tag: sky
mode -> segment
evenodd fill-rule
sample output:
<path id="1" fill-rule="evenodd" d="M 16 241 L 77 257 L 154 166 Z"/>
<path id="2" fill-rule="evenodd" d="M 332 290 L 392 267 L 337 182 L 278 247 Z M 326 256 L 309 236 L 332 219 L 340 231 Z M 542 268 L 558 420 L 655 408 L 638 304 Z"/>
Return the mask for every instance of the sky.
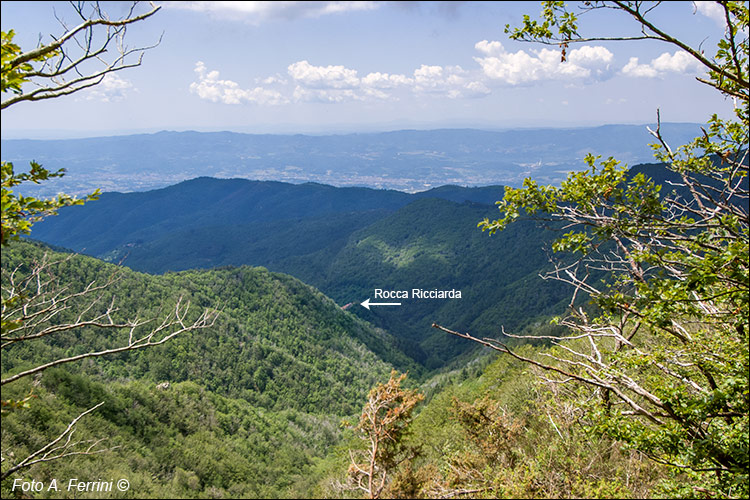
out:
<path id="1" fill-rule="evenodd" d="M 570 46 L 564 63 L 558 47 L 510 40 L 504 32 L 505 25 L 520 26 L 524 15 L 539 16 L 540 2 L 246 2 L 160 2 L 161 9 L 154 16 L 130 27 L 125 40 L 132 47 L 159 44 L 145 52 L 140 66 L 111 74 L 99 86 L 57 99 L 16 104 L 2 111 L 2 138 L 65 138 L 179 130 L 322 134 L 415 129 L 460 128 L 501 129 L 539 127 L 567 127 L 654 123 L 658 108 L 663 122 L 705 122 L 712 113 L 730 117 L 733 103 L 694 79 L 703 72 L 694 60 L 674 46 L 654 41 L 592 42 Z M 65 32 L 58 19 L 75 25 L 75 15 L 69 3 L 2 1 L 2 31 L 15 30 L 15 42 L 26 50 Z M 677 37 L 712 53 L 726 26 L 711 2 L 665 2 L 653 11 L 654 19 Z M 587 13 L 580 18 L 580 32 L 585 35 L 634 34 L 639 27 L 626 14 L 607 11 Z M 111 17 L 121 17 L 129 2 L 101 2 Z M 139 13 L 148 9 L 147 3 L 139 7 Z"/>

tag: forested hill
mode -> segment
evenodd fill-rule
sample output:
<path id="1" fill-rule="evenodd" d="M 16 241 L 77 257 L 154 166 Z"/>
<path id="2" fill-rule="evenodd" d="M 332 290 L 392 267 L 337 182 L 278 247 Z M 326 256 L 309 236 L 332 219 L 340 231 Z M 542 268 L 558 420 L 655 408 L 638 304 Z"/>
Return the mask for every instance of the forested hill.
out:
<path id="1" fill-rule="evenodd" d="M 55 253 L 40 245 L 18 240 L 2 249 L 4 294 L 9 272 L 17 268 L 22 275 L 46 256 L 54 263 L 43 277 L 56 285 L 55 299 L 80 292 L 91 281 L 103 286 L 115 273 L 120 277 L 100 294 L 96 291 L 60 305 L 62 309 L 43 325 L 66 323 L 81 313 L 86 318 L 107 308 L 114 298 L 114 321 L 154 318 L 142 328 L 157 326 L 180 297 L 191 306 L 188 323 L 205 307 L 220 311 L 213 327 L 180 334 L 163 345 L 65 364 L 3 386 L 3 454 L 12 449 L 11 460 L 54 439 L 75 416 L 101 403 L 101 407 L 85 417 L 76 430 L 75 440 L 104 440 L 97 446 L 111 451 L 91 457 L 83 456 L 37 465 L 26 471 L 37 481 L 78 477 L 84 471 L 95 471 L 98 477 L 126 477 L 142 498 L 238 497 L 243 498 L 306 497 L 305 491 L 319 479 L 313 468 L 341 442 L 341 418 L 359 412 L 371 387 L 386 378 L 393 366 L 417 373 L 412 363 L 394 348 L 388 335 L 341 309 L 321 293 L 291 277 L 270 272 L 262 268 L 238 267 L 150 276 L 84 256 Z M 86 326 L 3 347 L 2 378 L 56 359 L 126 345 L 129 333 Z M 32 395 L 30 407 L 6 414 L 5 399 L 21 400 Z M 12 495 L 8 481 L 3 483 L 3 498 Z M 88 493 L 92 499 L 103 493 Z"/>
<path id="2" fill-rule="evenodd" d="M 32 236 L 48 243 L 86 253 L 144 272 L 159 273 L 225 266 L 260 266 L 291 275 L 318 289 L 341 305 L 354 304 L 350 312 L 391 333 L 396 348 L 427 369 L 441 369 L 473 346 L 430 328 L 433 322 L 446 323 L 488 338 L 498 335 L 501 326 L 516 334 L 546 324 L 548 319 L 563 312 L 569 298 L 567 288 L 555 281 L 538 278 L 548 267 L 550 244 L 556 233 L 529 222 L 520 222 L 491 237 L 477 229 L 477 221 L 498 215 L 493 202 L 503 196 L 500 185 L 477 188 L 446 186 L 415 194 L 364 188 L 341 188 L 311 183 L 300 185 L 276 182 L 217 179 L 202 177 L 163 189 L 140 193 L 106 193 L 97 201 L 61 210 L 59 215 L 35 224 Z M 461 300 L 404 300 L 399 308 L 366 310 L 358 304 L 373 295 L 375 289 L 410 290 L 414 288 L 461 290 Z M 668 177 L 662 164 L 633 166 L 631 174 L 643 173 L 662 183 L 679 181 Z"/>
<path id="3" fill-rule="evenodd" d="M 530 221 L 520 222 L 492 236 L 477 229 L 477 222 L 488 215 L 494 216 L 497 210 L 492 206 L 467 202 L 461 204 L 441 199 L 418 200 L 363 229 L 353 232 L 342 246 L 330 247 L 312 254 L 295 256 L 274 262 L 273 266 L 319 288 L 340 303 L 358 302 L 372 296 L 374 289 L 405 290 L 416 288 L 431 290 L 461 290 L 461 300 L 437 300 L 403 299 L 401 307 L 386 310 L 354 308 L 357 315 L 408 340 L 403 350 L 431 369 L 443 367 L 471 345 L 430 328 L 433 322 L 449 323 L 461 331 L 471 331 L 482 337 L 497 337 L 502 325 L 510 332 L 519 332 L 533 324 L 536 328 L 564 310 L 570 292 L 559 283 L 542 280 L 538 275 L 549 267 L 549 245 L 554 234 Z"/>
<path id="4" fill-rule="evenodd" d="M 159 382 L 200 381 L 204 388 L 229 397 L 243 399 L 255 405 L 270 409 L 292 408 L 308 412 L 344 415 L 356 410 L 368 389 L 396 364 L 401 369 L 411 368 L 410 361 L 396 350 L 390 337 L 347 312 L 316 290 L 287 275 L 272 273 L 263 268 L 244 267 L 174 273 L 161 276 L 142 274 L 88 257 L 52 253 L 52 259 L 63 261 L 52 269 L 61 289 L 80 290 L 93 281 L 102 285 L 115 273 L 121 274 L 94 306 L 94 310 L 107 306 L 114 297 L 119 318 L 158 318 L 168 312 L 179 296 L 195 310 L 207 307 L 220 310 L 216 325 L 209 329 L 186 333 L 159 347 L 103 359 L 90 374 L 106 380 L 136 378 Z M 83 327 L 72 333 L 60 333 L 48 342 L 22 343 L 4 349 L 2 359 L 3 374 L 11 373 L 31 364 L 85 350 L 110 346 L 124 339 L 90 327 Z M 17 242 L 2 251 L 2 265 L 5 272 L 23 263 L 40 262 L 47 249 L 33 243 Z"/>
<path id="5" fill-rule="evenodd" d="M 429 327 L 433 321 L 445 321 L 487 336 L 498 335 L 500 324 L 515 332 L 560 313 L 568 292 L 558 284 L 541 280 L 537 275 L 548 263 L 545 245 L 553 235 L 532 224 L 520 224 L 492 237 L 476 228 L 478 221 L 497 214 L 493 202 L 503 196 L 500 186 L 473 188 L 446 186 L 415 194 L 360 188 L 338 188 L 316 184 L 296 185 L 280 183 L 200 178 L 161 190 L 142 193 L 106 194 L 98 201 L 61 210 L 60 215 L 36 224 L 32 236 L 45 242 L 85 252 L 142 271 L 156 273 L 222 266 L 258 265 L 292 275 L 314 286 L 341 305 L 354 303 L 352 312 L 395 335 L 401 350 L 429 369 L 439 368 L 474 346 L 450 338 Z M 447 289 L 462 290 L 461 300 L 429 300 L 405 301 L 404 306 L 387 312 L 367 311 L 358 304 L 373 295 L 374 289 L 410 290 L 414 288 Z"/>
<path id="6" fill-rule="evenodd" d="M 162 189 L 138 193 L 104 193 L 97 202 L 61 210 L 59 215 L 35 224 L 33 236 L 40 240 L 94 256 L 102 257 L 122 247 L 131 247 L 165 237 L 171 232 L 186 230 L 200 230 L 247 225 L 251 232 L 260 234 L 261 239 L 292 226 L 304 219 L 306 223 L 296 231 L 311 227 L 307 222 L 312 220 L 324 222 L 331 217 L 342 217 L 336 225 L 348 229 L 362 228 L 369 222 L 420 198 L 437 197 L 458 202 L 469 201 L 492 204 L 502 195 L 502 186 L 470 187 L 446 186 L 414 194 L 391 190 L 379 190 L 367 188 L 342 188 L 312 183 L 299 185 L 269 181 L 251 181 L 240 179 L 217 179 L 201 177 Z M 149 271 L 181 270 L 188 268 L 174 262 L 175 267 L 142 269 Z M 304 240 L 317 239 L 313 236 Z"/>
<path id="7" fill-rule="evenodd" d="M 518 223 L 491 237 L 477 229 L 477 221 L 498 214 L 493 202 L 504 195 L 500 185 L 477 188 L 446 186 L 415 194 L 365 188 L 341 188 L 311 183 L 299 185 L 276 182 L 216 179 L 203 177 L 162 189 L 139 193 L 105 193 L 100 200 L 78 207 L 70 207 L 34 226 L 33 238 L 126 265 L 138 271 L 157 273 L 224 266 L 261 266 L 291 275 L 315 287 L 342 305 L 353 303 L 352 313 L 391 333 L 398 349 L 429 370 L 444 367 L 473 346 L 431 329 L 432 322 L 452 324 L 456 328 L 488 337 L 497 336 L 501 326 L 514 333 L 545 324 L 550 317 L 560 314 L 567 304 L 568 290 L 559 283 L 538 278 L 547 267 L 551 240 L 557 234 L 531 223 Z M 400 308 L 368 311 L 357 304 L 373 296 L 374 289 L 409 290 L 415 288 L 461 290 L 461 300 L 405 300 Z M 661 183 L 678 183 L 679 179 L 669 177 L 662 164 L 633 166 L 630 174 L 643 173 Z"/>

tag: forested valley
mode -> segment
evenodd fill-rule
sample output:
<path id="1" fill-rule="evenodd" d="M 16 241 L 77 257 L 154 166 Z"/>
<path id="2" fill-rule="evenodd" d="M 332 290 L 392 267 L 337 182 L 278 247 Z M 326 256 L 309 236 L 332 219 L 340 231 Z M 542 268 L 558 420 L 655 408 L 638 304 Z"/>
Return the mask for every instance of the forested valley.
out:
<path id="1" fill-rule="evenodd" d="M 209 326 L 180 334 L 163 345 L 45 369 L 3 389 L 3 401 L 27 401 L 3 416 L 3 448 L 22 458 L 57 437 L 77 415 L 102 403 L 77 426 L 76 439 L 103 453 L 32 465 L 26 474 L 46 484 L 97 464 L 97 478 L 126 477 L 142 497 L 348 497 L 360 495 L 351 472 L 354 453 L 364 453 L 362 433 L 355 425 L 371 388 L 396 380 L 395 373 L 409 373 L 403 385 L 422 397 L 392 456 L 382 497 L 440 497 L 452 494 L 489 497 L 633 497 L 689 494 L 686 471 L 655 468 L 649 457 L 606 434 L 603 422 L 591 418 L 580 393 L 542 383 L 544 370 L 434 329 L 425 320 L 451 321 L 451 327 L 512 343 L 519 357 L 537 357 L 550 351 L 550 338 L 564 334 L 563 326 L 548 325 L 551 316 L 564 313 L 569 291 L 559 284 L 545 288 L 538 274 L 550 270 L 547 252 L 560 232 L 528 222 L 491 238 L 474 227 L 492 206 L 466 200 L 460 203 L 435 197 L 414 201 L 343 230 L 341 240 L 320 238 L 331 246 L 305 253 L 317 226 L 300 224 L 284 236 L 300 234 L 285 247 L 299 255 L 283 255 L 283 245 L 275 245 L 274 231 L 247 231 L 247 227 L 201 230 L 207 244 L 233 249 L 221 235 L 277 249 L 276 258 L 339 300 L 335 301 L 291 276 L 248 265 L 204 265 L 211 268 L 149 274 L 29 240 L 12 242 L 2 250 L 3 279 L 34 294 L 40 278 L 55 297 L 73 296 L 48 325 L 78 323 L 112 310 L 112 322 L 125 325 L 130 317 L 159 319 L 179 303 L 189 306 L 184 321 L 189 324 L 205 309 L 216 314 Z M 86 325 L 42 339 L 3 347 L 3 378 L 46 362 L 128 343 L 129 330 L 113 331 Z M 396 289 L 427 275 L 436 281 L 420 281 L 428 287 L 451 281 L 472 303 L 425 305 L 416 299 L 392 314 L 361 308 L 341 310 L 346 298 L 363 299 L 377 282 Z M 663 164 L 633 168 L 629 178 L 648 172 L 654 179 L 667 175 Z M 511 333 L 528 333 L 528 340 L 503 337 L 492 328 L 499 322 Z M 85 204 L 89 226 L 98 203 L 108 206 L 107 197 Z M 154 252 L 153 256 L 180 267 L 179 258 Z M 61 224 L 67 214 L 85 207 L 61 209 Z M 180 252 L 190 244 L 187 238 L 173 247 Z M 13 495 L 11 480 L 5 480 L 5 494 Z M 484 305 L 478 298 L 500 296 Z M 39 497 L 61 497 L 52 490 Z M 108 286 L 86 293 L 95 284 Z M 74 227 L 60 233 L 76 234 Z"/>
<path id="2" fill-rule="evenodd" d="M 55 478 L 79 475 L 96 463 L 97 478 L 126 477 L 142 497 L 349 497 L 357 492 L 346 486 L 349 450 L 362 448 L 355 433 L 341 421 L 355 421 L 370 388 L 386 381 L 393 367 L 411 374 L 405 383 L 428 395 L 406 438 L 415 451 L 409 462 L 416 473 L 390 488 L 393 496 L 437 495 L 493 477 L 486 494 L 520 497 L 535 491 L 542 496 L 630 496 L 644 493 L 660 477 L 639 454 L 619 450 L 612 441 L 595 437 L 561 396 L 537 387 L 527 366 L 479 353 L 462 369 L 430 372 L 397 350 L 395 339 L 345 311 L 317 291 L 288 276 L 248 266 L 150 276 L 81 256 L 55 252 L 41 244 L 18 242 L 3 252 L 4 271 L 45 259 L 54 261 L 56 285 L 78 294 L 88 282 L 107 283 L 114 273 L 118 277 L 94 306 L 107 305 L 116 297 L 118 317 L 157 317 L 179 298 L 195 309 L 222 306 L 213 327 L 182 334 L 162 346 L 75 363 L 75 369 L 52 367 L 3 391 L 4 400 L 21 400 L 32 395 L 28 407 L 3 416 L 3 449 L 21 457 L 56 437 L 75 416 L 102 402 L 102 406 L 78 426 L 76 440 L 94 444 L 105 453 L 34 465 L 24 474 L 48 484 Z M 3 352 L 3 377 L 46 361 L 125 342 L 126 332 L 102 335 L 101 329 L 85 327 L 34 344 L 24 342 Z M 56 322 L 74 321 L 62 311 Z M 586 474 L 569 484 L 581 467 Z M 84 497 L 97 498 L 101 492 L 83 493 Z M 54 490 L 39 497 L 60 497 Z"/>
<path id="3" fill-rule="evenodd" d="M 658 29 L 654 12 L 661 2 L 583 2 L 576 11 L 564 2 L 543 2 L 541 16 L 504 29 L 510 40 L 554 46 L 554 60 L 595 58 L 595 51 L 575 52 L 576 44 L 647 39 L 678 48 L 706 73 L 697 81 L 733 104 L 729 118 L 714 114 L 687 139 L 662 127 L 660 112 L 649 131 L 655 163 L 629 165 L 608 154 L 582 153 L 573 142 L 559 146 L 578 160 L 578 168 L 562 176 L 552 161 L 540 179 L 528 177 L 505 186 L 444 186 L 410 193 L 386 189 L 201 176 L 142 192 L 90 192 L 45 197 L 66 171 L 28 159 L 2 162 L 2 324 L 0 370 L 2 413 L 0 492 L 3 498 L 747 498 L 750 493 L 749 212 L 748 6 L 743 2 L 715 2 L 725 30 L 713 56 Z M 143 53 L 156 47 L 124 45 L 125 29 L 151 19 L 163 6 L 134 4 L 121 19 L 113 19 L 97 4 L 73 3 L 81 24 L 28 51 L 16 44 L 14 30 L 2 31 L 2 108 L 118 84 L 104 78 L 141 65 Z M 387 142 L 388 137 L 427 138 L 461 158 L 481 132 L 442 131 L 313 140 L 299 135 L 287 141 L 297 158 L 373 158 L 385 151 L 398 161 L 383 166 L 391 174 L 416 158 Z M 579 15 L 602 11 L 623 14 L 636 24 L 636 36 L 583 35 Z M 523 147 L 555 153 L 549 138 L 585 133 L 525 130 Z M 414 165 L 413 175 L 454 175 L 445 155 L 419 151 L 439 163 Z M 168 134 L 76 143 L 144 144 L 148 153 Z M 94 152 L 80 161 L 99 174 L 116 168 Z M 206 82 L 236 88 L 200 63 L 195 72 Z M 177 138 L 194 148 L 214 138 L 191 132 Z M 624 142 L 603 129 L 602 143 L 615 154 Z M 481 169 L 491 169 L 493 151 L 480 145 Z M 172 176 L 181 171 L 176 152 L 166 148 Z M 222 133 L 218 137 L 247 144 L 265 140 Z M 502 48 L 485 40 L 476 49 L 497 55 Z M 385 140 L 367 151 L 340 146 Z M 163 160 L 156 154 L 129 182 Z M 330 140 L 347 153 L 315 149 Z M 270 153 L 287 139 L 269 135 Z M 235 168 L 230 147 L 220 159 Z M 315 175 L 332 176 L 324 162 Z"/>

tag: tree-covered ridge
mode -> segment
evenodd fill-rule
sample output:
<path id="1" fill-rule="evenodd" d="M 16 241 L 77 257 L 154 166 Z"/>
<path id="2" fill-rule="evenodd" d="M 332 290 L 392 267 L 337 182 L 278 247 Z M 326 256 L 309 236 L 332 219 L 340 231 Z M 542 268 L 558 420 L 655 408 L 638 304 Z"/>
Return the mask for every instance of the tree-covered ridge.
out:
<path id="1" fill-rule="evenodd" d="M 212 253 L 211 248 L 201 237 L 217 231 L 219 239 L 229 231 L 249 232 L 257 239 L 275 238 L 278 231 L 295 226 L 300 236 L 287 235 L 296 243 L 316 237 L 314 233 L 309 237 L 304 233 L 308 220 L 319 224 L 327 218 L 342 218 L 336 225 L 336 231 L 354 230 L 364 227 L 373 219 L 372 213 L 383 217 L 419 198 L 434 197 L 460 202 L 468 200 L 492 204 L 501 187 L 466 188 L 455 186 L 445 186 L 413 195 L 398 191 L 364 188 L 338 188 L 328 185 L 309 183 L 298 185 L 278 182 L 200 177 L 161 189 L 136 193 L 109 192 L 102 195 L 97 205 L 70 210 L 62 210 L 57 217 L 35 224 L 35 237 L 44 241 L 97 257 L 109 256 L 116 251 L 122 256 L 137 253 L 139 246 L 157 241 L 163 251 L 169 238 L 185 240 L 189 235 L 194 237 L 195 254 L 206 253 L 209 266 L 255 264 L 247 261 L 228 261 L 228 255 Z M 180 271 L 191 267 L 181 262 L 160 261 L 155 259 L 136 269 L 150 272 Z M 246 238 L 242 243 L 251 243 L 254 239 Z"/>
<path id="2" fill-rule="evenodd" d="M 467 328 L 478 328 L 487 335 L 496 335 L 498 323 L 516 331 L 560 312 L 560 301 L 565 297 L 561 288 L 536 279 L 547 260 L 544 246 L 552 237 L 531 223 L 490 239 L 475 230 L 476 222 L 491 214 L 494 208 L 485 202 L 500 195 L 500 187 L 466 188 L 447 186 L 414 195 L 393 192 L 314 185 L 294 185 L 203 178 L 149 193 L 105 194 L 96 206 L 63 211 L 59 216 L 36 225 L 34 236 L 48 242 L 68 246 L 142 271 L 155 272 L 233 265 L 258 265 L 292 275 L 316 287 L 341 304 L 358 303 L 371 296 L 375 288 L 405 290 L 454 288 L 463 292 L 461 301 L 412 301 L 384 316 L 355 306 L 356 314 L 400 338 L 400 348 L 418 361 L 436 369 L 465 350 L 465 346 L 430 329 L 432 321 L 458 321 Z M 94 239 L 91 228 L 102 234 Z"/>
<path id="3" fill-rule="evenodd" d="M 209 271 L 194 271 L 156 276 L 141 274 L 87 257 L 56 255 L 61 261 L 55 268 L 61 282 L 74 290 L 94 281 L 105 282 L 115 272 L 119 278 L 104 291 L 97 307 L 108 305 L 115 296 L 121 304 L 116 317 L 150 317 L 170 307 L 178 297 L 198 307 L 215 307 L 221 311 L 213 329 L 186 333 L 164 345 L 141 352 L 117 355 L 92 365 L 83 364 L 82 371 L 106 380 L 146 379 L 154 382 L 200 380 L 203 387 L 220 394 L 242 399 L 267 408 L 292 408 L 317 413 L 348 414 L 356 408 L 356 403 L 390 366 L 384 359 L 394 362 L 406 369 L 410 362 L 395 349 L 389 336 L 342 310 L 332 301 L 310 287 L 290 277 L 271 273 L 261 268 L 226 268 Z M 103 347 L 116 340 L 92 327 L 85 328 L 7 347 L 2 358 L 3 374 L 17 372 L 34 363 Z M 3 250 L 3 272 L 42 258 L 47 249 L 24 241 Z M 61 315 L 54 321 L 65 321 Z"/>
<path id="4" fill-rule="evenodd" d="M 78 211 L 63 211 L 58 218 L 37 224 L 34 231 L 37 238 L 95 256 L 111 251 L 125 245 L 132 245 L 151 241 L 173 231 L 227 225 L 237 225 L 309 218 L 342 213 L 376 210 L 392 210 L 408 203 L 409 195 L 395 191 L 383 191 L 361 188 L 340 189 L 316 184 L 295 185 L 277 182 L 265 182 L 231 179 L 197 178 L 162 189 L 140 193 L 107 193 L 101 197 L 99 206 L 94 209 L 84 207 Z M 167 270 L 184 270 L 184 267 L 172 267 Z"/>
<path id="5" fill-rule="evenodd" d="M 403 349 L 429 368 L 440 368 L 466 350 L 465 346 L 431 329 L 432 322 L 448 318 L 466 328 L 474 328 L 489 336 L 497 336 L 499 325 L 518 331 L 560 312 L 565 295 L 562 287 L 548 284 L 538 279 L 538 274 L 547 264 L 545 245 L 551 238 L 547 232 L 531 223 L 519 225 L 510 232 L 490 238 L 475 230 L 475 224 L 492 208 L 484 204 L 458 203 L 437 199 L 423 199 L 415 202 L 351 235 L 346 244 L 332 255 L 321 252 L 305 257 L 290 258 L 278 267 L 315 286 L 341 303 L 371 297 L 375 288 L 410 291 L 414 288 L 462 291 L 461 299 L 433 300 L 403 299 L 401 307 L 386 311 L 355 309 L 357 315 L 411 342 Z"/>
<path id="6" fill-rule="evenodd" d="M 33 390 L 34 398 L 30 408 L 3 417 L 2 447 L 4 456 L 11 458 L 30 452 L 56 436 L 74 416 L 100 402 L 105 403 L 89 415 L 76 431 L 76 440 L 100 441 L 107 451 L 90 456 L 82 456 L 31 466 L 22 476 L 49 484 L 57 479 L 59 491 L 35 493 L 37 498 L 99 498 L 103 495 L 113 498 L 196 498 L 219 497 L 246 498 L 299 498 L 307 496 L 315 485 L 316 467 L 341 437 L 339 417 L 307 414 L 293 409 L 268 410 L 239 399 L 222 396 L 193 381 L 159 385 L 142 379 L 103 383 L 90 376 L 62 368 L 53 368 L 31 384 L 27 382 L 4 391 L 4 397 L 20 397 Z M 90 492 L 67 491 L 68 479 L 115 481 L 122 478 L 129 482 L 129 492 Z M 19 489 L 12 492 L 13 478 L 3 481 L 1 492 L 4 498 L 16 497 Z"/>
<path id="7" fill-rule="evenodd" d="M 34 236 L 50 242 L 69 246 L 142 271 L 155 272 L 233 265 L 262 265 L 274 271 L 288 273 L 316 287 L 341 304 L 358 303 L 369 297 L 375 288 L 400 290 L 445 288 L 462 290 L 461 301 L 411 301 L 385 315 L 355 307 L 352 311 L 401 339 L 400 348 L 418 362 L 436 369 L 469 347 L 430 329 L 432 322 L 444 322 L 482 336 L 496 336 L 500 324 L 515 333 L 561 313 L 567 297 L 564 286 L 537 278 L 547 265 L 555 233 L 530 223 L 520 224 L 490 238 L 476 231 L 475 224 L 495 211 L 486 201 L 501 196 L 500 187 L 470 188 L 447 186 L 412 195 L 397 192 L 307 184 L 298 186 L 288 184 L 202 178 L 148 193 L 105 194 L 96 205 L 65 210 L 58 216 L 36 225 Z M 674 181 L 662 164 L 633 166 L 629 176 L 643 172 L 660 181 Z"/>

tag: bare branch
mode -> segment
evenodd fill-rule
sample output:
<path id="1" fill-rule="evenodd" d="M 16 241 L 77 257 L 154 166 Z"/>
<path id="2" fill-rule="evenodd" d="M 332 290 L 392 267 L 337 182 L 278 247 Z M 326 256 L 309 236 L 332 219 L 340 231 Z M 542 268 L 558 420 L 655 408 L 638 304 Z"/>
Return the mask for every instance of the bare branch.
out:
<path id="1" fill-rule="evenodd" d="M 160 6 L 156 6 L 151 2 L 152 8 L 149 12 L 135 17 L 131 17 L 118 21 L 111 21 L 102 17 L 95 19 L 87 19 L 83 23 L 72 29 L 66 31 L 66 33 L 49 45 L 44 45 L 30 51 L 24 53 L 11 60 L 8 64 L 11 69 L 19 66 L 24 63 L 52 53 L 61 48 L 68 40 L 72 39 L 79 33 L 88 31 L 90 37 L 90 28 L 94 26 L 101 25 L 113 27 L 119 27 L 128 25 L 150 17 L 162 8 Z M 107 42 L 112 39 L 108 37 Z"/>
<path id="2" fill-rule="evenodd" d="M 215 323 L 217 316 L 215 311 L 206 310 L 191 324 L 184 323 L 191 304 L 182 305 L 182 297 L 177 302 L 174 312 L 163 319 L 162 323 L 157 326 L 141 337 L 134 339 L 133 334 L 136 328 L 145 323 L 134 323 L 125 325 L 130 331 L 128 343 L 124 346 L 93 352 L 89 352 L 74 356 L 55 360 L 35 367 L 4 379 L 0 382 L 0 386 L 44 370 L 51 367 L 92 357 L 98 357 L 160 345 L 185 332 L 210 327 Z M 159 338 L 159 335 L 172 328 L 177 329 Z"/>
<path id="3" fill-rule="evenodd" d="M 144 14 L 134 15 L 134 9 L 138 2 L 134 2 L 125 18 L 118 20 L 110 20 L 96 2 L 93 8 L 93 12 L 89 17 L 84 13 L 82 4 L 73 8 L 84 21 L 77 26 L 70 28 L 58 18 L 65 32 L 51 43 L 20 54 L 10 61 L 3 67 L 12 70 L 33 61 L 43 60 L 39 68 L 22 72 L 21 77 L 39 87 L 29 92 L 24 92 L 8 98 L 0 104 L 1 110 L 19 102 L 52 99 L 77 92 L 101 83 L 105 75 L 141 65 L 144 52 L 159 45 L 161 38 L 153 45 L 131 48 L 125 47 L 124 38 L 128 26 L 151 17 L 162 8 L 151 3 L 151 9 Z M 108 61 L 105 57 L 114 44 L 117 56 Z M 83 69 L 89 62 L 102 64 L 102 68 L 95 70 L 89 68 Z M 99 36 L 97 28 L 102 28 L 102 38 L 95 46 L 95 36 Z M 70 44 L 76 45 L 81 54 L 73 56 L 71 51 L 74 47 Z M 136 53 L 138 57 L 135 62 L 128 62 L 128 57 Z"/>
<path id="4" fill-rule="evenodd" d="M 76 428 L 78 421 L 104 404 L 104 401 L 100 403 L 80 414 L 70 422 L 66 429 L 57 437 L 13 466 L 2 472 L 0 480 L 2 480 L 21 469 L 31 466 L 37 463 L 54 461 L 59 459 L 77 455 L 92 455 L 109 451 L 118 448 L 116 447 L 103 449 L 97 449 L 97 446 L 106 439 L 79 441 L 71 441 Z M 89 445 L 84 449 L 78 448 L 81 445 Z"/>

